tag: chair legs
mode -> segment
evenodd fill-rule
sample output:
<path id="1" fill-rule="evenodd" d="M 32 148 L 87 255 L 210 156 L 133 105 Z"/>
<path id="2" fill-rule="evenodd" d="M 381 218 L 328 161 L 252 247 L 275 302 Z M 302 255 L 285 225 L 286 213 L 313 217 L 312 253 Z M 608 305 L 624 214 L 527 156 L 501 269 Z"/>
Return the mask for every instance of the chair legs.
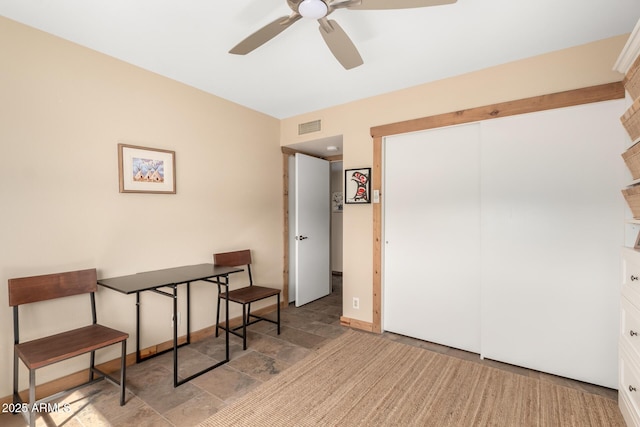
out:
<path id="1" fill-rule="evenodd" d="M 277 334 L 280 335 L 280 294 L 277 294 Z"/>
<path id="2" fill-rule="evenodd" d="M 120 406 L 125 406 L 125 396 L 126 388 L 125 390 L 126 380 L 126 340 L 123 340 L 122 343 L 121 365 L 120 386 L 121 390 L 120 391 Z"/>
<path id="3" fill-rule="evenodd" d="M 219 295 L 218 294 L 217 303 L 217 311 L 216 320 L 215 337 L 218 337 L 219 335 L 219 327 L 220 329 L 219 323 L 220 311 L 220 307 L 221 299 Z"/>
<path id="4" fill-rule="evenodd" d="M 90 354 L 90 363 L 89 376 L 88 380 L 89 382 L 93 381 L 94 377 L 95 359 L 95 351 L 92 351 Z"/>
<path id="5" fill-rule="evenodd" d="M 14 405 L 19 403 L 18 386 L 18 354 L 14 347 L 14 362 L 13 383 L 13 401 Z"/>
<path id="6" fill-rule="evenodd" d="M 29 408 L 33 409 L 36 401 L 35 393 L 36 381 L 36 369 L 29 369 Z M 27 414 L 28 422 L 30 427 L 35 427 L 35 422 L 36 415 L 33 410 L 29 410 Z"/>
<path id="7" fill-rule="evenodd" d="M 229 332 L 243 339 L 243 350 L 247 350 L 247 326 L 262 320 L 277 324 L 277 334 L 280 335 L 280 294 L 276 294 L 277 302 L 277 321 L 251 314 L 251 303 L 246 303 L 242 304 L 242 325 L 232 328 L 225 324 L 225 326 L 220 326 L 220 309 L 221 299 L 218 295 L 218 300 L 216 316 L 216 321 L 215 336 L 219 337 L 219 329 L 224 329 L 229 328 Z M 236 331 L 242 328 L 242 334 Z M 251 321 L 251 317 L 255 317 L 255 320 Z"/>
<path id="8" fill-rule="evenodd" d="M 95 351 L 90 352 L 90 365 L 88 382 L 79 385 L 56 393 L 54 395 L 36 400 L 36 369 L 27 367 L 29 378 L 28 402 L 24 402 L 21 397 L 18 390 L 19 384 L 18 374 L 19 368 L 19 357 L 17 352 L 14 348 L 13 398 L 14 408 L 26 408 L 29 410 L 21 410 L 22 415 L 26 418 L 29 427 L 34 427 L 37 415 L 42 405 L 51 400 L 101 380 L 107 378 L 120 386 L 120 406 L 125 406 L 126 384 L 126 338 L 122 343 L 120 374 L 119 382 L 113 377 L 95 368 Z M 95 378 L 94 375 L 97 372 L 103 376 Z"/>
<path id="9" fill-rule="evenodd" d="M 246 344 L 247 338 L 246 327 L 248 322 L 248 318 L 250 314 L 250 304 L 249 305 L 249 311 L 247 314 L 246 311 L 246 304 L 242 304 L 243 316 L 242 332 L 243 344 L 243 350 L 247 350 L 247 342 Z"/>
<path id="10" fill-rule="evenodd" d="M 18 386 L 19 380 L 18 382 L 19 358 L 17 352 L 14 347 L 14 364 L 13 387 L 13 400 L 15 411 L 14 409 L 14 414 L 20 413 L 18 410 L 24 402 L 22 400 L 19 394 Z M 35 401 L 35 369 L 29 369 L 29 387 L 28 396 L 29 400 L 27 408 L 31 407 Z M 20 412 L 26 419 L 30 427 L 35 427 L 35 413 L 30 410 L 23 411 Z"/>

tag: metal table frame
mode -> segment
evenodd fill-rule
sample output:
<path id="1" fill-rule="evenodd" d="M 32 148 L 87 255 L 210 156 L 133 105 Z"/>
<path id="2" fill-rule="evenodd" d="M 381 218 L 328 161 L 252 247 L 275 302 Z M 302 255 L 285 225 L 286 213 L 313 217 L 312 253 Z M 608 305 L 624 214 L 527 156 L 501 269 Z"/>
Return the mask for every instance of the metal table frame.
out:
<path id="1" fill-rule="evenodd" d="M 180 380 L 178 378 L 178 348 L 190 344 L 190 282 L 205 281 L 222 286 L 228 291 L 229 281 L 229 275 L 243 270 L 243 268 L 219 266 L 212 264 L 200 264 L 196 265 L 185 266 L 139 273 L 131 275 L 97 280 L 98 284 L 124 294 L 136 294 L 136 364 L 173 350 L 174 388 L 226 363 L 230 360 L 229 349 L 229 332 L 225 332 L 225 359 L 219 362 Z M 173 347 L 143 358 L 140 352 L 140 293 L 150 291 L 173 299 Z M 178 286 L 186 284 L 187 299 L 186 320 L 187 332 L 186 341 L 178 346 L 178 329 L 177 314 L 178 310 L 177 295 Z M 225 319 L 227 326 L 229 323 L 229 301 L 225 299 Z M 172 292 L 163 291 L 159 288 L 171 288 Z"/>

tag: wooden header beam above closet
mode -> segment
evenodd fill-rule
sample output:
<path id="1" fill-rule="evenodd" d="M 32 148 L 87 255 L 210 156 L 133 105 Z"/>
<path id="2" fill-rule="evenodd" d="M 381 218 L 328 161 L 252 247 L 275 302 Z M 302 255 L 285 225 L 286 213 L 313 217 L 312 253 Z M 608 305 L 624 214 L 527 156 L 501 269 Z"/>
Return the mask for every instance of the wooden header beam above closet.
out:
<path id="1" fill-rule="evenodd" d="M 625 90 L 621 81 L 589 87 L 554 93 L 479 107 L 471 108 L 442 114 L 383 125 L 371 128 L 371 134 L 373 138 L 412 132 L 497 118 L 583 104 L 625 98 Z"/>

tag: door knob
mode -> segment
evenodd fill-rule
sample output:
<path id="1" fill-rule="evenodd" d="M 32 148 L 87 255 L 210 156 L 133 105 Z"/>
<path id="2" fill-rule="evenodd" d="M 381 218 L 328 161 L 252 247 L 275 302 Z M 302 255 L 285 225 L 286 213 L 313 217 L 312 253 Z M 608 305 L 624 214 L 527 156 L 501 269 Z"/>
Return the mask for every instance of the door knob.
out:
<path id="1" fill-rule="evenodd" d="M 630 331 L 630 336 L 637 336 L 638 334 L 638 332 L 631 330 Z"/>
<path id="2" fill-rule="evenodd" d="M 301 236 L 296 236 L 296 239 L 299 240 L 304 240 L 308 238 L 308 236 L 307 236 L 299 235 Z"/>
<path id="3" fill-rule="evenodd" d="M 632 280 L 630 281 L 636 281 L 638 280 L 638 276 L 631 275 L 630 279 Z"/>

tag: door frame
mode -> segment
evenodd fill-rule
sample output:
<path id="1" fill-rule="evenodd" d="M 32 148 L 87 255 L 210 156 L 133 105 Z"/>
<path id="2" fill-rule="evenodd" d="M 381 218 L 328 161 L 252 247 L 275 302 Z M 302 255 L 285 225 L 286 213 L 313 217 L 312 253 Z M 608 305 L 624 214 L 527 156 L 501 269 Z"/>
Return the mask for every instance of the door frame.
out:
<path id="1" fill-rule="evenodd" d="M 282 157 L 283 196 L 283 245 L 284 249 L 283 260 L 283 296 L 280 304 L 281 308 L 287 307 L 289 303 L 289 261 L 290 257 L 289 236 L 289 157 L 298 153 L 330 161 L 342 161 L 342 155 L 330 156 L 321 156 L 307 153 L 286 147 L 281 147 Z"/>
<path id="2" fill-rule="evenodd" d="M 414 119 L 370 128 L 370 134 L 373 140 L 372 190 L 378 190 L 382 196 L 383 157 L 383 139 L 388 136 L 486 120 L 514 115 L 529 113 L 590 103 L 625 98 L 625 90 L 622 82 L 611 83 L 499 103 Z M 383 252 L 382 237 L 383 233 L 382 214 L 382 203 L 373 203 L 373 274 L 372 325 L 367 330 L 382 334 L 382 278 Z M 357 327 L 359 323 L 353 322 L 351 326 Z"/>

